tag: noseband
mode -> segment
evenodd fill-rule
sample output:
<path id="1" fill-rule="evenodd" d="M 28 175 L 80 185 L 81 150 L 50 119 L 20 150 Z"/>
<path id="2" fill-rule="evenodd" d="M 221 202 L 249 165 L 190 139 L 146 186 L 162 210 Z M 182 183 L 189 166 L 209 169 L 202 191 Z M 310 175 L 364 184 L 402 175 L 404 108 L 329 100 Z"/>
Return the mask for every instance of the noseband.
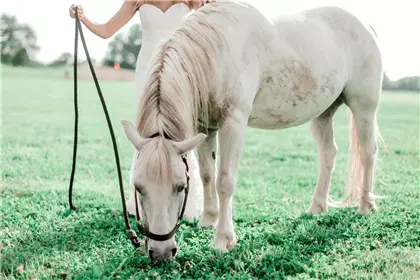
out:
<path id="1" fill-rule="evenodd" d="M 140 219 L 138 201 L 137 190 L 135 190 L 135 202 L 136 216 L 138 227 L 139 232 L 146 237 L 153 240 L 158 241 L 165 241 L 171 239 L 174 235 L 180 226 L 180 221 L 182 220 L 185 210 L 189 192 L 189 183 L 190 179 L 189 172 L 189 168 L 186 155 L 182 155 L 181 158 L 184 164 L 186 169 L 185 173 L 187 181 L 187 184 L 184 190 L 185 191 L 185 195 L 181 211 L 175 226 L 172 231 L 168 233 L 163 235 L 155 234 L 149 231 L 148 226 L 141 223 Z M 148 137 L 153 138 L 160 136 L 160 134 L 158 133 Z M 169 140 L 170 140 L 169 136 L 165 134 L 164 137 Z"/>

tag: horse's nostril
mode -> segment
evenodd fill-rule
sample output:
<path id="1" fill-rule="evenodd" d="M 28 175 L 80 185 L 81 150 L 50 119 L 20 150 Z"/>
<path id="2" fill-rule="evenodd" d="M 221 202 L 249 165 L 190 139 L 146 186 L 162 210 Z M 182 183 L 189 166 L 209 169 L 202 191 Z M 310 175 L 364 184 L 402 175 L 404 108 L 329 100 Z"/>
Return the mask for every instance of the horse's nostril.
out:
<path id="1" fill-rule="evenodd" d="M 148 250 L 148 253 L 151 260 L 157 260 L 168 261 L 172 259 L 177 254 L 178 248 L 179 247 L 175 247 L 171 249 L 169 249 L 169 248 L 162 252 L 163 251 L 157 250 Z"/>
<path id="2" fill-rule="evenodd" d="M 147 251 L 149 252 L 149 257 L 152 259 L 154 259 L 154 255 L 153 252 L 155 251 L 152 250 Z"/>
<path id="3" fill-rule="evenodd" d="M 178 248 L 176 247 L 171 250 L 172 254 L 172 257 L 176 257 L 174 256 L 177 254 Z"/>

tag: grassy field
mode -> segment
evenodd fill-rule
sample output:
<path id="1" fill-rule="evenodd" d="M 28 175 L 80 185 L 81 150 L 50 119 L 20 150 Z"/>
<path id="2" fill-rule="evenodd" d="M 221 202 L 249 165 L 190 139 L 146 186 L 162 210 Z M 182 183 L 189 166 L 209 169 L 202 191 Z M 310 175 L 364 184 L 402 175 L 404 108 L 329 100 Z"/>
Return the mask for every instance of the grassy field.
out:
<path id="1" fill-rule="evenodd" d="M 240 279 L 307 279 L 311 278 L 334 279 L 420 279 L 419 94 L 384 92 L 379 113 L 379 123 L 384 142 L 381 146 L 377 172 L 376 193 L 386 197 L 378 202 L 381 211 L 365 217 L 354 216 L 355 209 L 331 209 L 328 213 L 309 218 L 303 214 L 310 202 L 317 176 L 316 146 L 309 133 L 309 125 L 281 131 L 264 131 L 249 129 L 234 199 L 234 221 L 239 241 L 231 253 L 221 254 L 208 247 L 213 235 L 213 230 L 198 228 L 196 223 L 183 222 L 177 236 L 180 252 L 174 261 L 164 264 L 154 263 L 147 258 L 143 247 L 135 251 L 126 237 L 111 141 L 93 82 L 80 81 L 80 127 L 78 163 L 75 182 L 75 202 L 78 209 L 75 213 L 68 210 L 67 190 L 71 166 L 73 138 L 73 82 L 64 80 L 62 71 L 2 68 L 2 177 L 0 217 L 1 276 L 6 279 Z M 119 120 L 134 118 L 134 86 L 130 83 L 101 82 L 113 122 L 119 148 L 126 188 L 132 149 L 125 137 Z M 335 118 L 336 137 L 339 148 L 331 193 L 336 198 L 342 197 L 346 172 L 348 140 L 347 109 L 344 105 Z"/>

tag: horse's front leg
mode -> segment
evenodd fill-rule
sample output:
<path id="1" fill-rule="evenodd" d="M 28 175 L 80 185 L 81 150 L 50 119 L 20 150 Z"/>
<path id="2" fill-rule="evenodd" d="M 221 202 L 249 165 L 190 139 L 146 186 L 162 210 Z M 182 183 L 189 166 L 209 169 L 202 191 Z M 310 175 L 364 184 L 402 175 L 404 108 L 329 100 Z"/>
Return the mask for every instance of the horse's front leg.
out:
<path id="1" fill-rule="evenodd" d="M 201 179 L 203 183 L 204 203 L 203 215 L 199 223 L 199 226 L 204 227 L 215 227 L 217 222 L 218 216 L 218 201 L 215 183 L 216 183 L 216 151 L 217 145 L 216 141 L 217 131 L 211 131 L 207 133 L 207 137 L 205 141 L 198 146 L 198 156 Z"/>
<path id="2" fill-rule="evenodd" d="M 130 193 L 129 198 L 130 199 L 126 200 L 126 206 L 128 213 L 135 216 L 136 215 L 135 204 L 135 192 L 136 190 L 134 184 L 134 175 L 136 163 L 138 153 L 136 150 L 133 155 L 132 160 L 130 171 L 130 176 L 129 183 Z"/>
<path id="3" fill-rule="evenodd" d="M 232 215 L 232 202 L 235 186 L 236 173 L 240 160 L 245 140 L 246 129 L 248 116 L 241 111 L 236 109 L 229 116 L 223 123 L 219 132 L 220 158 L 220 165 L 217 178 L 217 187 L 219 202 L 219 216 L 214 241 L 213 243 L 214 247 L 222 252 L 225 252 L 236 244 L 236 234 L 235 236 Z"/>

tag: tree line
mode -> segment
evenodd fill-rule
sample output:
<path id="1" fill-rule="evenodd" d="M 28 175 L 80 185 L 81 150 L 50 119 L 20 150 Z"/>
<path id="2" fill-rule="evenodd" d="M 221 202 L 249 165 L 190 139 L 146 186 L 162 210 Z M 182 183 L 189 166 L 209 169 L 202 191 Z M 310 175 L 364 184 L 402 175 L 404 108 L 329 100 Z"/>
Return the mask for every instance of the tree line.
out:
<path id="1" fill-rule="evenodd" d="M 388 76 L 385 73 L 383 79 L 382 88 L 385 90 L 390 90 L 394 91 L 398 90 L 411 91 L 416 91 L 420 93 L 420 76 L 411 76 L 402 78 L 395 81 L 390 80 Z"/>
<path id="2" fill-rule="evenodd" d="M 40 48 L 37 44 L 37 37 L 35 31 L 27 24 L 20 23 L 15 16 L 2 13 L 1 18 L 1 23 L 0 27 L 1 35 L 1 63 L 16 66 L 39 66 L 60 67 L 73 64 L 73 56 L 70 52 L 65 52 L 51 62 L 45 65 L 35 60 L 34 57 Z M 138 54 L 141 48 L 141 26 L 137 24 L 131 27 L 126 34 L 121 32 L 116 34 L 108 46 L 107 52 L 103 60 L 103 64 L 111 67 L 118 63 L 122 69 L 135 69 Z M 390 80 L 388 76 L 384 73 L 383 82 L 383 89 L 388 90 L 393 90 L 416 91 L 420 93 L 420 76 L 405 77 L 396 81 Z"/>
<path id="3" fill-rule="evenodd" d="M 51 62 L 44 65 L 34 59 L 40 48 L 37 42 L 37 35 L 33 28 L 26 24 L 20 23 L 15 16 L 3 13 L 0 18 L 1 48 L 1 63 L 14 66 L 46 66 L 59 67 L 73 64 L 73 54 L 68 52 L 64 52 Z M 104 59 L 104 64 L 108 66 L 113 66 L 118 63 L 122 69 L 135 69 L 138 54 L 141 48 L 141 26 L 138 24 L 133 26 L 129 29 L 128 34 L 118 33 L 108 45 L 107 53 Z"/>
<path id="4" fill-rule="evenodd" d="M 14 66 L 19 66 L 23 65 L 32 66 L 35 62 L 30 58 L 33 57 L 40 48 L 37 44 L 37 37 L 35 31 L 27 24 L 23 24 L 19 23 L 16 17 L 5 14 L 2 14 L 0 18 L 1 46 L 1 62 L 4 64 L 10 64 Z"/>

